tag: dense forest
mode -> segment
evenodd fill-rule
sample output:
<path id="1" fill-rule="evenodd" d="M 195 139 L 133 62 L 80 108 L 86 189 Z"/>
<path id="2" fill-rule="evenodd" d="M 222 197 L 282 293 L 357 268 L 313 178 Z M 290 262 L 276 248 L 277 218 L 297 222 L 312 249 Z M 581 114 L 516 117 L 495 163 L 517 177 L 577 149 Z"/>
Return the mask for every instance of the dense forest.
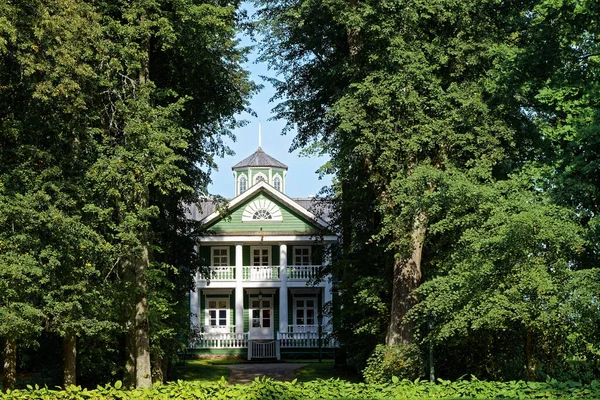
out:
<path id="1" fill-rule="evenodd" d="M 15 386 L 17 371 L 44 371 L 53 384 L 91 386 L 124 378 L 125 386 L 142 388 L 169 378 L 170 368 L 190 334 L 187 294 L 201 263 L 193 245 L 203 228 L 186 217 L 186 205 L 206 198 L 215 158 L 229 151 L 223 142 L 241 122 L 235 119 L 259 87 L 242 67 L 248 53 L 236 40 L 241 31 L 255 35 L 262 60 L 273 68 L 275 76 L 267 79 L 277 89 L 275 112 L 296 133 L 293 148 L 331 157 L 321 171 L 335 175 L 334 184 L 320 193 L 333 206 L 333 228 L 341 237 L 328 269 L 336 280 L 335 333 L 349 364 L 364 372 L 365 380 L 434 375 L 452 379 L 468 374 L 495 380 L 558 378 L 590 381 L 600 375 L 600 5 L 594 0 L 256 0 L 257 14 L 247 17 L 237 1 L 197 0 L 25 0 L 0 2 L 0 339 L 4 390 Z"/>

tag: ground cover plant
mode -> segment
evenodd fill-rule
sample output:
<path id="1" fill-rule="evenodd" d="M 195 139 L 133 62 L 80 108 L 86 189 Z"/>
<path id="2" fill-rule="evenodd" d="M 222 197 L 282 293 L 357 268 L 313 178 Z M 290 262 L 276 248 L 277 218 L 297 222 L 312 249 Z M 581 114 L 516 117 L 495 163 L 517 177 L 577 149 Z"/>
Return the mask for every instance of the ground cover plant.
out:
<path id="1" fill-rule="evenodd" d="M 142 398 L 168 399 L 173 398 L 222 399 L 228 398 L 247 399 L 292 399 L 325 398 L 382 399 L 462 398 L 495 399 L 505 398 L 532 399 L 545 399 L 600 398 L 600 380 L 585 385 L 578 382 L 561 382 L 550 379 L 546 382 L 526 382 L 522 381 L 500 382 L 479 381 L 475 377 L 470 380 L 450 381 L 440 380 L 436 383 L 393 379 L 390 383 L 378 384 L 352 383 L 338 379 L 320 380 L 309 382 L 279 382 L 268 379 L 257 379 L 251 384 L 228 385 L 225 379 L 210 383 L 177 381 L 164 385 L 157 385 L 147 389 L 123 390 L 120 380 L 113 385 L 100 386 L 94 390 L 88 390 L 73 386 L 58 391 L 31 387 L 26 390 L 18 390 L 0 395 L 0 399 L 95 399 L 112 398 L 119 399 Z"/>

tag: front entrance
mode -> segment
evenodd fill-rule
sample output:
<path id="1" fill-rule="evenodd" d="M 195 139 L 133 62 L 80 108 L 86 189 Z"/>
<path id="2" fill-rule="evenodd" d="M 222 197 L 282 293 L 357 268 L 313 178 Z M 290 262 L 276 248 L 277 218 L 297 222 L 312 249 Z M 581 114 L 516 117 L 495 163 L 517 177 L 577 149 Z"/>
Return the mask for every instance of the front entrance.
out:
<path id="1" fill-rule="evenodd" d="M 262 298 L 264 299 L 251 298 L 250 321 L 250 337 L 252 340 L 261 339 L 274 339 L 273 320 L 273 302 L 271 298 Z"/>

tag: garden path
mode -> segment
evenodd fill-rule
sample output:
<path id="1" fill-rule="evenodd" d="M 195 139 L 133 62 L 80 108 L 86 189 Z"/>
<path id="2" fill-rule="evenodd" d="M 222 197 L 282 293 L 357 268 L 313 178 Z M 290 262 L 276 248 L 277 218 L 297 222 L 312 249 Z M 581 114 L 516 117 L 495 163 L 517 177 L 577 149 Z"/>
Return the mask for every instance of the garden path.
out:
<path id="1" fill-rule="evenodd" d="M 307 365 L 308 364 L 278 363 L 269 364 L 265 363 L 266 364 L 240 364 L 226 365 L 231 371 L 228 381 L 230 384 L 241 383 L 251 383 L 255 378 L 264 376 L 281 381 L 291 381 L 294 379 L 296 370 Z"/>

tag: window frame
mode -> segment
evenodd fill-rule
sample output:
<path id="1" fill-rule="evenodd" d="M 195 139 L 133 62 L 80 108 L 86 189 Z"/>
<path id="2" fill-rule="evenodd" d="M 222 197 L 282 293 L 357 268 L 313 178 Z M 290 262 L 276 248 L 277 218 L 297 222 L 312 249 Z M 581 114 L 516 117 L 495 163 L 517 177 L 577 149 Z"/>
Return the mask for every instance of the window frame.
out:
<path id="1" fill-rule="evenodd" d="M 248 179 L 246 175 L 240 173 L 239 177 L 238 178 L 238 194 L 241 194 L 248 190 Z M 242 181 L 244 184 L 244 190 L 242 190 Z"/>
<path id="2" fill-rule="evenodd" d="M 228 332 L 230 328 L 231 322 L 230 301 L 229 297 L 211 297 L 205 296 L 205 311 L 204 325 L 207 331 L 212 332 Z M 225 325 L 217 324 L 221 318 L 218 312 L 225 310 Z M 211 325 L 211 310 L 216 312 L 215 318 L 216 325 Z M 210 302 L 215 300 L 217 307 L 212 308 L 210 306 Z M 219 307 L 219 301 L 225 301 L 225 308 Z"/>
<path id="3" fill-rule="evenodd" d="M 302 297 L 294 297 L 293 304 L 293 326 L 298 327 L 314 327 L 318 326 L 318 296 L 310 296 Z M 307 310 L 313 310 L 313 324 L 308 324 Z M 298 325 L 298 310 L 303 310 L 303 319 L 304 323 Z M 314 307 L 308 307 L 306 301 L 313 301 Z M 299 307 L 297 301 L 303 301 L 304 305 Z"/>
<path id="4" fill-rule="evenodd" d="M 282 192 L 282 185 L 283 181 L 279 174 L 275 174 L 275 175 L 273 178 L 273 187 L 277 190 L 281 192 Z M 276 182 L 278 182 L 278 188 Z"/>
<path id="5" fill-rule="evenodd" d="M 271 246 L 251 246 L 250 249 L 250 263 L 252 267 L 259 267 L 272 266 L 271 262 L 272 260 L 272 250 Z M 267 249 L 268 251 L 268 264 L 264 265 L 262 263 L 262 258 L 259 265 L 255 265 L 254 262 L 254 250 L 261 250 L 263 249 Z M 259 257 L 263 258 L 262 257 L 262 251 Z"/>
<path id="6" fill-rule="evenodd" d="M 294 246 L 293 249 L 293 265 L 296 266 L 304 266 L 313 265 L 312 262 L 312 247 L 310 246 Z M 299 250 L 308 250 L 308 263 L 300 262 L 302 263 L 297 263 L 297 259 L 298 255 L 295 253 Z M 300 254 L 300 257 L 306 257 L 306 255 Z"/>
<path id="7" fill-rule="evenodd" d="M 211 266 L 214 267 L 225 267 L 230 266 L 230 255 L 229 250 L 230 250 L 228 246 L 211 246 Z M 215 263 L 215 257 L 222 257 L 226 257 L 226 261 L 227 260 L 225 265 L 221 265 L 221 262 Z M 215 255 L 215 250 L 219 250 L 220 251 L 225 250 L 226 255 L 224 256 L 221 254 L 219 255 Z"/>

